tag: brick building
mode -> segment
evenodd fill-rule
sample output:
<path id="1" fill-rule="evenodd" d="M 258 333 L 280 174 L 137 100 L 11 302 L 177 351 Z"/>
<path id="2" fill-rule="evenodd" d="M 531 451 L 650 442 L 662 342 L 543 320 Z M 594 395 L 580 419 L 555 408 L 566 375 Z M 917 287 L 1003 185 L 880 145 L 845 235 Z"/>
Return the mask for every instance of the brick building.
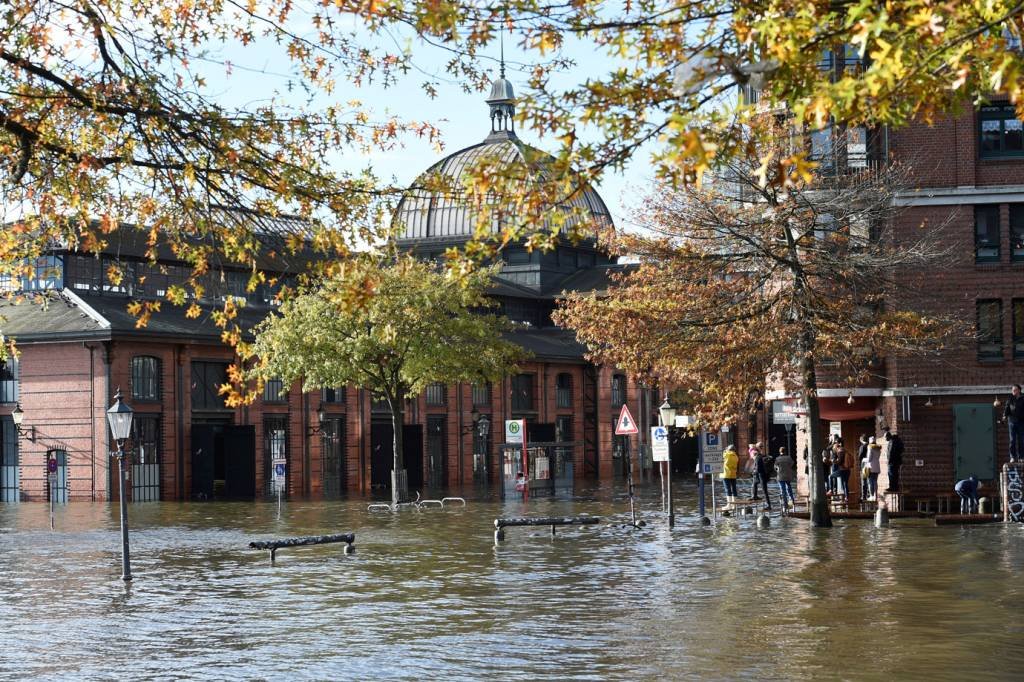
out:
<path id="1" fill-rule="evenodd" d="M 205 282 L 204 317 L 189 320 L 182 309 L 167 305 L 142 329 L 125 309 L 131 300 L 162 299 L 170 286 L 185 280 L 187 266 L 163 252 L 155 265 L 147 262 L 136 232 L 126 228 L 112 235 L 108 249 L 98 257 L 58 248 L 37 261 L 34 278 L 0 285 L 45 297 L 46 305 L 0 301 L 4 333 L 17 340 L 21 358 L 0 367 L 0 501 L 106 499 L 117 496 L 109 452 L 113 450 L 104 414 L 119 387 L 135 412 L 130 491 L 133 501 L 256 497 L 270 493 L 271 460 L 287 459 L 287 494 L 335 496 L 347 491 L 365 492 L 390 486 L 392 432 L 387 410 L 366 391 L 350 385 L 308 394 L 269 382 L 262 398 L 246 408 L 228 409 L 217 392 L 234 358 L 208 315 L 226 295 L 244 298 L 243 324 L 249 327 L 271 311 L 275 292 L 269 286 L 246 292 L 247 273 L 226 268 Z M 626 441 L 611 434 L 620 405 L 628 403 L 642 427 L 651 422 L 651 395 L 619 372 L 587 363 L 572 334 L 553 326 L 550 316 L 556 297 L 566 290 L 589 291 L 606 287 L 609 273 L 621 268 L 589 241 L 542 253 L 513 246 L 504 251 L 504 268 L 491 293 L 515 324 L 511 338 L 534 354 L 516 373 L 493 385 L 434 386 L 406 405 L 405 458 L 411 490 L 498 485 L 510 475 L 500 461 L 504 419 L 526 418 L 530 440 L 554 443 L 575 477 L 610 477 L 622 474 Z M 407 225 L 400 245 L 430 258 L 471 238 L 474 217 L 452 197 L 413 192 L 400 205 L 397 218 Z M 514 99 L 510 83 L 497 80 L 489 100 L 492 131 L 482 143 L 449 156 L 432 168 L 456 179 L 480 156 L 496 154 L 512 165 L 528 159 L 533 172 L 544 172 L 547 157 L 520 142 L 511 126 Z M 567 202 L 569 208 L 583 208 L 591 219 L 610 225 L 610 215 L 598 194 L 588 187 Z M 303 268 L 300 261 L 261 263 L 285 281 Z M 49 485 L 47 460 L 57 460 L 56 484 Z M 10 416 L 18 403 L 25 417 L 19 430 Z M 112 265 L 124 276 L 115 284 L 107 276 Z M 481 419 L 494 425 L 484 436 Z M 263 236 L 274 240 L 272 225 Z"/>
<path id="2" fill-rule="evenodd" d="M 928 274 L 928 307 L 933 311 L 954 312 L 976 325 L 977 338 L 967 338 L 937 358 L 884 358 L 873 368 L 876 378 L 871 384 L 855 386 L 827 383 L 822 391 L 820 431 L 841 430 L 847 448 L 854 448 L 860 434 L 881 436 L 886 428 L 898 432 L 906 443 L 901 488 L 912 496 L 925 497 L 952 491 L 953 483 L 974 473 L 993 490 L 998 490 L 997 473 L 1008 458 L 1007 428 L 998 423 L 1010 384 L 1024 382 L 1024 136 L 1013 106 L 995 96 L 990 103 L 934 122 L 876 133 L 877 143 L 869 152 L 910 166 L 915 187 L 898 198 L 904 209 L 894 225 L 894 238 L 931 226 L 942 225 L 947 239 L 962 246 L 953 265 Z M 768 391 L 763 419 L 771 445 L 795 440 L 798 453 L 804 451 L 803 423 L 785 432 L 784 399 L 794 399 L 779 391 Z M 878 489 L 888 488 L 885 455 Z M 855 472 L 851 488 L 857 489 Z"/>

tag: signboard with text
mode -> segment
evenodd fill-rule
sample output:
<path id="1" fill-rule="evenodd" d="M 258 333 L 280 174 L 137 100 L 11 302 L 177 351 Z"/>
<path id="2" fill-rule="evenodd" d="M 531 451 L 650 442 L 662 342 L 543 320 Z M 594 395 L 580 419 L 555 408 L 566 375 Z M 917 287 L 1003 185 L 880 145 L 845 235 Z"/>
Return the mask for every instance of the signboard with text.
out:
<path id="1" fill-rule="evenodd" d="M 653 462 L 665 462 L 669 461 L 669 441 L 667 428 L 663 426 L 655 426 L 651 428 L 651 443 Z"/>
<path id="2" fill-rule="evenodd" d="M 711 474 L 721 471 L 724 460 L 724 445 L 721 431 L 709 431 L 701 429 L 701 447 L 703 451 L 704 473 Z"/>
<path id="3" fill-rule="evenodd" d="M 525 432 L 525 420 L 505 420 L 505 444 L 523 444 Z"/>

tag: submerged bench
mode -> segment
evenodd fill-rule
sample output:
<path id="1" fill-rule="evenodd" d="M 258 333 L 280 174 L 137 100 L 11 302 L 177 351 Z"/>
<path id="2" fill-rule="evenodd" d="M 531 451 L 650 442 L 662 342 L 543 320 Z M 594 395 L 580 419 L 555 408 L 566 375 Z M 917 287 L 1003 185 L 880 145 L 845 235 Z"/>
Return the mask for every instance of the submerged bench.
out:
<path id="1" fill-rule="evenodd" d="M 496 543 L 505 540 L 504 528 L 518 526 L 550 526 L 551 536 L 555 535 L 557 526 L 582 525 L 592 525 L 600 523 L 600 517 L 584 516 L 576 517 L 534 517 L 500 518 L 494 520 Z"/>
<path id="2" fill-rule="evenodd" d="M 272 563 L 275 559 L 277 550 L 284 547 L 290 547 L 345 542 L 346 546 L 344 550 L 344 554 L 351 554 L 354 550 L 354 533 L 298 537 L 264 541 L 256 541 L 248 543 L 250 548 L 269 551 Z"/>

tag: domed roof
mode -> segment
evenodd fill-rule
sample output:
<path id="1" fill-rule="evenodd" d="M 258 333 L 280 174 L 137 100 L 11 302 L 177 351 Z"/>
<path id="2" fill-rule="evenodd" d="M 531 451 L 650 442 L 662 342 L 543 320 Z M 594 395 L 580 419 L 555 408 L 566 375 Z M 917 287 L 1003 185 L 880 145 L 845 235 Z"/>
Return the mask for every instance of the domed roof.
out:
<path id="1" fill-rule="evenodd" d="M 520 142 L 515 136 L 492 133 L 484 142 L 456 152 L 437 163 L 420 176 L 400 202 L 394 219 L 404 225 L 401 239 L 419 239 L 430 238 L 449 239 L 468 238 L 474 235 L 479 217 L 477 211 L 459 190 L 470 186 L 475 180 L 475 170 L 487 164 L 509 169 L 518 176 L 517 181 L 530 185 L 539 185 L 549 179 L 553 157 Z M 585 222 L 608 228 L 612 225 L 610 214 L 603 200 L 591 186 L 585 186 L 577 190 L 568 198 L 551 207 L 563 211 L 567 218 L 563 233 Z M 491 233 L 497 233 L 502 229 L 500 211 L 493 211 Z M 442 190 L 424 189 L 425 186 L 438 186 L 439 182 L 447 188 Z"/>
<path id="2" fill-rule="evenodd" d="M 514 131 L 514 94 L 512 86 L 504 77 L 503 63 L 501 77 L 493 82 L 488 102 L 491 115 L 491 132 L 483 142 L 454 153 L 432 166 L 416 180 L 410 190 L 399 203 L 394 218 L 403 227 L 401 239 L 418 239 L 436 238 L 440 240 L 467 239 L 474 235 L 480 216 L 465 194 L 475 181 L 479 170 L 485 167 L 497 167 L 506 172 L 507 179 L 527 185 L 527 190 L 552 180 L 553 157 L 520 141 Z M 563 232 L 567 232 L 585 222 L 603 227 L 612 225 L 611 216 L 603 200 L 590 185 L 577 188 L 568 198 L 547 207 L 557 209 L 567 217 Z M 490 231 L 495 234 L 505 226 L 498 223 L 509 220 L 512 216 L 501 218 L 501 207 L 493 204 Z"/>

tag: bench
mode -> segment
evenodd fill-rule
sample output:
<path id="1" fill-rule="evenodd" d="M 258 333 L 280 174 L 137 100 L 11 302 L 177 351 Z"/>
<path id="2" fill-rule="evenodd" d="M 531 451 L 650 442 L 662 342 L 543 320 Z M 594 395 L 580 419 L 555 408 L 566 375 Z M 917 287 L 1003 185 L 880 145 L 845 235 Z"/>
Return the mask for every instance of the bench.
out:
<path id="1" fill-rule="evenodd" d="M 580 525 L 592 525 L 600 523 L 600 517 L 580 516 L 576 517 L 534 517 L 500 518 L 494 519 L 495 533 L 495 543 L 505 540 L 504 528 L 520 526 L 550 526 L 551 535 L 555 536 L 557 526 Z"/>
<path id="2" fill-rule="evenodd" d="M 354 550 L 354 533 L 343 534 L 295 537 L 266 541 L 256 541 L 248 543 L 250 548 L 270 551 L 271 563 L 275 561 L 277 549 L 288 547 L 345 542 L 346 546 L 344 550 L 344 554 L 351 554 Z"/>

